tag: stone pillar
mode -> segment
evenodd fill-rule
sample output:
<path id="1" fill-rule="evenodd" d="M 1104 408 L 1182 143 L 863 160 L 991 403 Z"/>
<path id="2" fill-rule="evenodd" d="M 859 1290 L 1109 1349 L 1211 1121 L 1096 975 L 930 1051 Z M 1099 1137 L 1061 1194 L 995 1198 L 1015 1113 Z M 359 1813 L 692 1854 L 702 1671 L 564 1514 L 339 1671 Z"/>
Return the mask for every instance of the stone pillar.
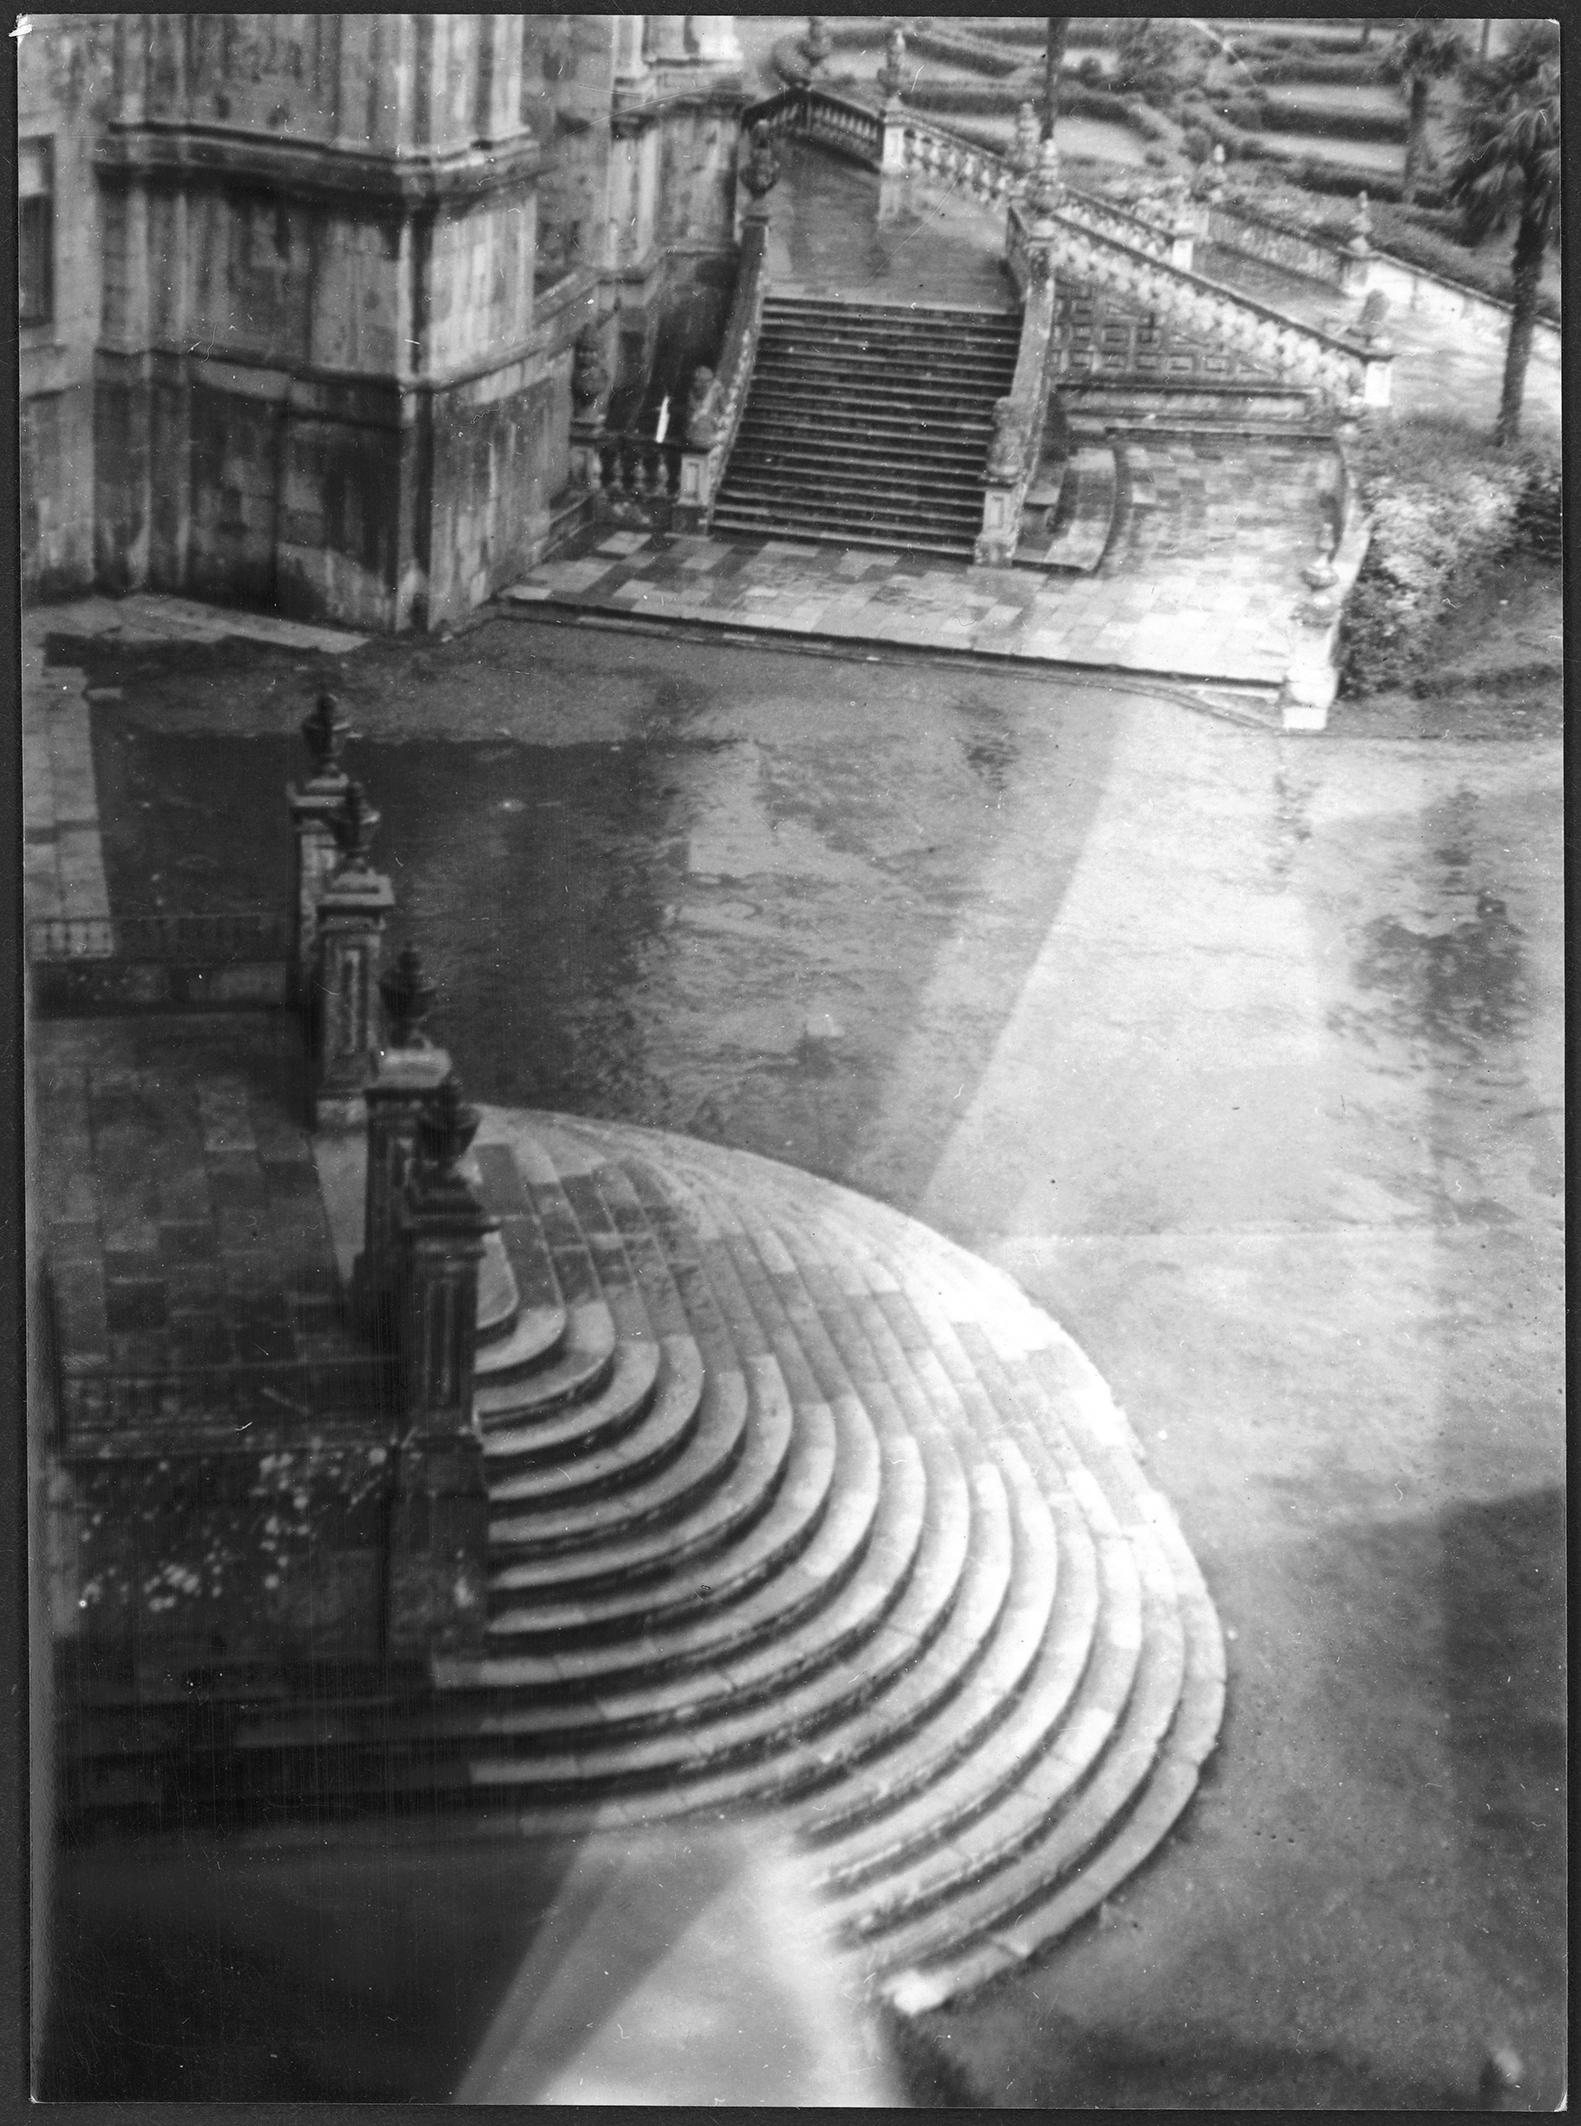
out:
<path id="1" fill-rule="evenodd" d="M 364 1330 L 380 1348 L 393 1348 L 398 1333 L 397 1308 L 400 1283 L 400 1213 L 416 1154 L 418 1127 L 424 1109 L 451 1071 L 450 1057 L 429 1040 L 424 1029 L 434 991 L 414 945 L 405 946 L 395 967 L 379 979 L 386 1020 L 386 1040 L 365 1093 L 367 1120 L 364 1244 L 353 1270 L 353 1304 Z"/>
<path id="2" fill-rule="evenodd" d="M 570 474 L 572 484 L 595 493 L 601 486 L 599 447 L 605 432 L 607 404 L 612 378 L 603 358 L 603 342 L 598 326 L 590 320 L 580 328 L 574 347 L 570 387 L 572 403 Z"/>
<path id="3" fill-rule="evenodd" d="M 375 998 L 384 925 L 395 900 L 389 879 L 370 867 L 367 856 L 377 815 L 366 803 L 359 784 L 350 781 L 334 826 L 343 859 L 319 900 L 310 1101 L 313 1128 L 351 1127 L 363 1119 L 363 1093 L 371 1077 L 378 1048 Z"/>
<path id="4" fill-rule="evenodd" d="M 385 1641 L 390 1652 L 462 1652 L 481 1647 L 485 1620 L 488 1507 L 481 1440 L 473 1406 L 478 1274 L 486 1236 L 497 1228 L 458 1169 L 479 1123 L 476 1111 L 461 1102 L 453 1075 L 446 1077 L 425 1105 L 418 1127 L 416 1157 L 399 1214 L 400 1274 L 397 1333 L 403 1427 L 388 1562 Z"/>
<path id="5" fill-rule="evenodd" d="M 1041 142 L 1036 169 L 1029 184 L 1028 207 L 1030 212 L 1029 235 L 1049 239 L 1055 235 L 1053 217 L 1059 206 L 1062 189 L 1059 149 L 1052 134 Z"/>
<path id="6" fill-rule="evenodd" d="M 299 726 L 314 768 L 305 784 L 287 784 L 287 801 L 293 828 L 293 866 L 288 918 L 291 926 L 287 983 L 288 1001 L 305 1008 L 310 1002 L 316 946 L 319 900 L 337 862 L 332 820 L 342 807 L 350 778 L 339 762 L 340 753 L 351 732 L 331 691 L 319 693 L 314 708 Z"/>

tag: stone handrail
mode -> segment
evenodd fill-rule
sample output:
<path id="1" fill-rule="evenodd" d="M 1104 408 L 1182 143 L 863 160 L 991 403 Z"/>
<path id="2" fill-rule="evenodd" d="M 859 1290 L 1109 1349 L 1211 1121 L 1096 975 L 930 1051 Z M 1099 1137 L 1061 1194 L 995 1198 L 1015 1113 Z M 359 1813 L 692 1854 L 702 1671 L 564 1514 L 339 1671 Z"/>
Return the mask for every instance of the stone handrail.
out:
<path id="1" fill-rule="evenodd" d="M 760 337 L 767 284 L 767 215 L 750 210 L 743 224 L 741 251 L 732 305 L 716 375 L 719 408 L 714 433 L 706 445 L 687 437 L 680 458 L 678 499 L 683 521 L 706 530 L 745 406 Z"/>
<path id="2" fill-rule="evenodd" d="M 975 557 L 981 564 L 1003 566 L 1013 561 L 1019 537 L 1025 495 L 1041 456 L 1049 402 L 1057 365 L 1055 284 L 1046 239 L 1029 238 L 1017 206 L 1011 203 L 1011 230 L 1021 232 L 1014 248 L 1020 265 L 1024 305 L 1016 368 L 1009 395 L 996 406 L 996 432 L 988 463 L 982 530 L 976 543 Z"/>
<path id="3" fill-rule="evenodd" d="M 1173 240 L 1171 231 L 1148 219 L 1099 196 L 1067 186 L 1063 191 L 1060 208 L 1061 215 L 1104 236 L 1109 236 L 1151 256 L 1168 261 L 1171 254 Z"/>
<path id="4" fill-rule="evenodd" d="M 907 113 L 899 123 L 885 127 L 885 174 L 913 174 L 963 193 L 984 205 L 999 206 L 1011 197 L 1019 179 L 1013 165 L 993 151 L 961 138 L 945 127 Z"/>
<path id="5" fill-rule="evenodd" d="M 767 125 L 771 135 L 815 140 L 877 168 L 882 157 L 883 123 L 879 113 L 868 105 L 840 95 L 812 83 L 792 85 L 746 108 L 740 117 L 744 134 L 760 124 Z"/>
<path id="6" fill-rule="evenodd" d="M 1056 214 L 1053 245 L 1055 265 L 1161 312 L 1176 323 L 1201 331 L 1268 367 L 1283 380 L 1311 387 L 1333 403 L 1343 403 L 1358 395 L 1368 405 L 1387 405 L 1390 355 L 1371 352 L 1296 321 L 1247 297 Z"/>

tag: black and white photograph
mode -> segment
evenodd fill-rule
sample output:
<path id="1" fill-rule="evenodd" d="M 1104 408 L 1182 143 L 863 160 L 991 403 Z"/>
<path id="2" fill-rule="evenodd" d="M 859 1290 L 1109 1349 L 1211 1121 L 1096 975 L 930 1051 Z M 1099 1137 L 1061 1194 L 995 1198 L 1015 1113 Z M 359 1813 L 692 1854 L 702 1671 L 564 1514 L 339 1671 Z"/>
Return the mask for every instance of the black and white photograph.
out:
<path id="1" fill-rule="evenodd" d="M 1570 31 L 1552 17 L 78 13 L 13 15 L 19 642 L 19 1490 L 28 2090 L 46 2104 L 1480 2112 L 1567 2107 L 1561 56 Z"/>

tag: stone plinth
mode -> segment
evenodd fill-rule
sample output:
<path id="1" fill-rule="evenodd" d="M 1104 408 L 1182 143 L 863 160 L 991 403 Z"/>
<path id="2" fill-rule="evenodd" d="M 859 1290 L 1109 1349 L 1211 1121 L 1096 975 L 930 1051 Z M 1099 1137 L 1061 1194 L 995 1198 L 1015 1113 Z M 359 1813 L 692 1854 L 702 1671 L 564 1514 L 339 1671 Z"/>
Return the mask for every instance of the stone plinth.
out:
<path id="1" fill-rule="evenodd" d="M 317 958 L 312 1045 L 311 1120 L 315 1128 L 351 1128 L 363 1119 L 365 1090 L 373 1073 L 378 1050 L 375 998 L 384 927 L 395 900 L 389 878 L 362 867 L 346 866 L 332 878 L 319 901 Z"/>

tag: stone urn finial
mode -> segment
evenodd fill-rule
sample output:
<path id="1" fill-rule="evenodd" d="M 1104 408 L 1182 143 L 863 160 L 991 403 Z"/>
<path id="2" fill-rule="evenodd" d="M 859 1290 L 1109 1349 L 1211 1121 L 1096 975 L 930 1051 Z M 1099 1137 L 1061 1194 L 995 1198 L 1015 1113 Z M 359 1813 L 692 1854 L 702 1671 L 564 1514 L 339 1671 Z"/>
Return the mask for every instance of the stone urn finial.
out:
<path id="1" fill-rule="evenodd" d="M 425 971 L 418 947 L 410 941 L 402 949 L 393 968 L 381 975 L 378 985 L 388 1027 L 388 1047 L 399 1050 L 426 1050 L 432 1046 L 425 1029 L 438 988 Z"/>
<path id="2" fill-rule="evenodd" d="M 473 1142 L 482 1119 L 477 1108 L 462 1100 L 456 1076 L 452 1070 L 425 1103 L 418 1123 L 417 1140 L 421 1162 L 443 1181 L 455 1181 L 460 1163 Z"/>
<path id="3" fill-rule="evenodd" d="M 1060 154 L 1055 140 L 1051 134 L 1041 142 L 1036 170 L 1032 180 L 1029 200 L 1036 216 L 1045 217 L 1057 212 L 1061 195 Z"/>
<path id="4" fill-rule="evenodd" d="M 766 121 L 760 121 L 752 127 L 748 137 L 748 152 L 739 165 L 741 181 L 755 204 L 761 203 L 777 182 L 780 174 L 780 159 Z"/>
<path id="5" fill-rule="evenodd" d="M 573 404 L 579 416 L 587 418 L 610 388 L 611 377 L 603 359 L 601 338 L 596 324 L 590 320 L 581 327 L 574 342 L 570 387 Z"/>
<path id="6" fill-rule="evenodd" d="M 888 33 L 884 63 L 877 73 L 877 81 L 887 100 L 892 102 L 901 100 L 905 76 L 905 64 L 906 48 L 904 31 L 899 21 L 894 21 Z"/>
<path id="7" fill-rule="evenodd" d="M 1039 130 L 1036 112 L 1032 102 L 1024 100 L 1018 106 L 1014 139 L 1010 156 L 1011 166 L 1018 175 L 1026 177 L 1035 169 L 1038 157 L 1039 141 Z"/>
<path id="8" fill-rule="evenodd" d="M 329 688 L 318 692 L 313 708 L 301 722 L 299 729 L 312 761 L 315 778 L 338 777 L 344 773 L 339 764 L 339 757 L 348 738 L 352 735 L 350 724 L 341 714 L 337 696 Z"/>
<path id="9" fill-rule="evenodd" d="M 374 833 L 381 815 L 369 802 L 361 784 L 354 779 L 348 779 L 340 806 L 331 819 L 332 832 L 341 854 L 340 871 L 345 872 L 367 872 Z"/>

